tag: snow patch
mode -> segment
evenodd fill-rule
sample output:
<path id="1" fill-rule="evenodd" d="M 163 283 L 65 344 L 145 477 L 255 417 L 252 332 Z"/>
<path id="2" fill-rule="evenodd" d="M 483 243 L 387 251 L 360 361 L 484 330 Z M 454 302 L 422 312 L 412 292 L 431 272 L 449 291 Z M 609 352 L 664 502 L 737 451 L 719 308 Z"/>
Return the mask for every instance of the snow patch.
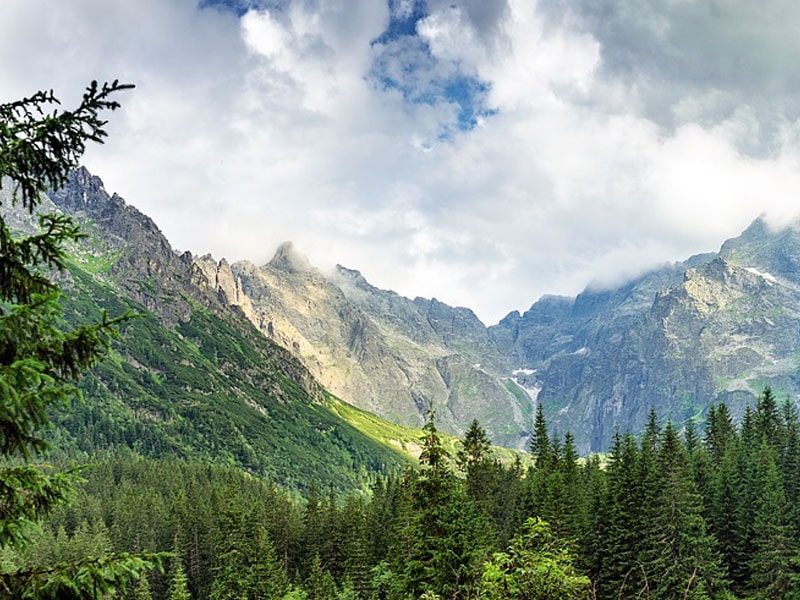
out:
<path id="1" fill-rule="evenodd" d="M 537 400 L 539 394 L 542 389 L 542 385 L 538 382 L 535 383 L 533 387 L 528 387 L 519 382 L 517 378 L 512 377 L 511 381 L 524 391 L 525 391 L 531 401 L 531 404 L 535 409 Z"/>
<path id="2" fill-rule="evenodd" d="M 512 375 L 532 375 L 536 373 L 536 369 L 534 369 L 520 368 L 513 371 L 512 370 Z"/>
<path id="3" fill-rule="evenodd" d="M 762 272 L 752 267 L 746 267 L 745 270 L 762 278 L 769 283 L 774 283 L 778 281 L 774 276 L 767 272 Z"/>
<path id="4" fill-rule="evenodd" d="M 486 375 L 491 376 L 490 372 L 489 374 L 484 368 L 483 370 L 481 363 L 477 363 L 472 365 L 473 369 L 477 371 Z"/>

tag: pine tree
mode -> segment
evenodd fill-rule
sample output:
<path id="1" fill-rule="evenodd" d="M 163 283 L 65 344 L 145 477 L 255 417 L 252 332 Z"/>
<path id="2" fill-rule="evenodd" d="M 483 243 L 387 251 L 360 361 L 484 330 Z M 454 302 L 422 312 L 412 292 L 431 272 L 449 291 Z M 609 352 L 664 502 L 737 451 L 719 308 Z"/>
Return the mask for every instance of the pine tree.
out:
<path id="1" fill-rule="evenodd" d="M 223 512 L 215 546 L 217 550 L 213 581 L 209 594 L 209 600 L 266 600 L 283 595 L 288 589 L 288 579 L 276 555 L 274 547 L 263 524 L 254 518 L 254 507 L 231 504 Z M 236 498 L 235 489 L 225 495 L 230 498 Z"/>
<path id="2" fill-rule="evenodd" d="M 719 405 L 710 407 L 707 419 L 707 424 L 705 430 L 705 444 L 711 455 L 714 465 L 719 466 L 727 450 L 728 446 L 735 437 L 736 433 L 732 418 L 725 403 L 720 403 Z"/>
<path id="3" fill-rule="evenodd" d="M 447 598 L 469 598 L 474 591 L 479 571 L 478 565 L 485 558 L 487 542 L 487 525 L 448 467 L 447 455 L 437 431 L 432 411 L 425 426 L 420 457 L 420 472 L 407 475 L 407 493 L 404 509 L 404 524 L 392 557 L 403 593 L 416 598 L 427 592 L 433 592 Z"/>
<path id="4" fill-rule="evenodd" d="M 24 547 L 37 523 L 69 499 L 79 478 L 76 470 L 58 474 L 31 463 L 32 458 L 47 447 L 39 432 L 49 424 L 48 411 L 65 405 L 78 395 L 74 382 L 100 359 L 116 324 L 105 317 L 99 323 L 70 330 L 62 330 L 59 286 L 48 278 L 48 273 L 66 269 L 65 244 L 82 236 L 70 218 L 53 215 L 39 216 L 40 233 L 25 237 L 15 237 L 4 216 L 0 215 L 0 430 L 0 456 L 18 461 L 13 465 L 0 467 L 0 550 Z M 0 186 L 10 186 L 12 204 L 18 202 L 32 214 L 44 190 L 61 188 L 90 141 L 102 142 L 106 134 L 100 112 L 120 107 L 112 95 L 131 86 L 116 83 L 99 85 L 94 81 L 87 89 L 79 106 L 73 111 L 58 111 L 59 101 L 52 92 L 39 92 L 28 98 L 0 105 Z M 44 565 L 24 570 L 0 572 L 0 595 L 16 598 L 99 598 L 136 579 L 160 557 L 153 555 L 119 555 L 83 559 L 54 566 Z"/>
<path id="5" fill-rule="evenodd" d="M 152 595 L 148 578 L 146 574 L 141 576 L 136 584 L 135 591 L 134 590 L 133 600 L 152 600 Z"/>
<path id="6" fill-rule="evenodd" d="M 333 578 L 330 572 L 323 567 L 320 557 L 317 555 L 313 559 L 309 575 L 304 584 L 304 588 L 307 594 L 309 600 L 335 600 L 336 592 L 336 586 Z"/>
<path id="7" fill-rule="evenodd" d="M 645 496 L 644 484 L 640 476 L 640 454 L 635 439 L 629 435 L 622 437 L 616 434 L 607 470 L 608 476 L 608 494 L 603 506 L 606 521 L 602 525 L 605 532 L 605 543 L 594 551 L 595 559 L 599 559 L 593 567 L 596 571 L 595 580 L 598 586 L 598 597 L 604 599 L 645 597 L 640 595 L 647 591 L 648 582 L 645 568 L 646 554 L 646 529 L 650 521 L 645 516 L 644 500 Z"/>
<path id="8" fill-rule="evenodd" d="M 782 421 L 776 398 L 773 393 L 770 386 L 766 386 L 758 400 L 757 403 L 754 421 L 757 434 L 761 439 L 765 439 L 767 443 L 773 450 L 777 450 L 783 446 L 784 434 Z"/>
<path id="9" fill-rule="evenodd" d="M 706 499 L 709 529 L 717 541 L 717 546 L 721 554 L 723 566 L 734 582 L 738 581 L 743 570 L 740 560 L 741 539 L 739 502 L 741 489 L 740 473 L 736 456 L 736 448 L 739 444 L 730 444 L 716 469 L 713 473 L 709 488 L 709 494 Z"/>
<path id="10" fill-rule="evenodd" d="M 542 468 L 550 461 L 550 452 L 551 448 L 548 430 L 543 410 L 542 404 L 538 402 L 534 424 L 534 429 L 531 438 L 529 447 L 530 451 L 535 457 L 535 467 Z"/>
<path id="11" fill-rule="evenodd" d="M 176 557 L 174 560 L 174 565 L 170 581 L 168 592 L 168 600 L 191 600 L 191 596 L 188 587 L 188 580 L 180 558 Z"/>
<path id="12" fill-rule="evenodd" d="M 525 525 L 523 533 L 512 539 L 508 552 L 495 553 L 485 564 L 481 584 L 480 597 L 489 600 L 588 600 L 590 596 L 590 582 L 588 578 L 578 573 L 574 566 L 572 551 L 554 536 L 547 523 L 539 519 L 531 518 Z"/>
<path id="13" fill-rule="evenodd" d="M 431 480 L 436 480 L 444 477 L 448 470 L 446 462 L 448 454 L 443 445 L 437 428 L 435 422 L 435 411 L 431 409 L 428 412 L 426 423 L 423 427 L 422 448 L 419 459 L 420 464 L 425 467 Z"/>
<path id="14" fill-rule="evenodd" d="M 713 538 L 707 531 L 706 524 L 702 516 L 702 500 L 696 490 L 688 464 L 688 457 L 672 424 L 668 423 L 664 431 L 658 454 L 659 476 L 662 486 L 654 505 L 656 510 L 651 526 L 650 537 L 653 542 L 653 555 L 646 567 L 649 574 L 650 597 L 654 600 L 680 598 L 703 600 L 712 597 L 726 588 L 726 584 Z"/>
<path id="15" fill-rule="evenodd" d="M 757 598 L 765 600 L 776 598 L 787 600 L 800 600 L 800 550 L 791 533 L 788 503 L 784 493 L 779 471 L 768 443 L 768 437 L 764 436 L 758 459 L 757 487 L 760 491 L 756 506 L 754 525 L 754 550 L 750 563 L 751 573 L 750 588 L 756 592 Z"/>
<path id="16" fill-rule="evenodd" d="M 784 443 L 779 456 L 779 464 L 784 484 L 785 495 L 787 499 L 793 499 L 800 498 L 800 422 L 796 406 L 787 399 L 782 406 L 782 418 L 785 435 Z M 793 531 L 800 532 L 800 502 L 792 501 L 789 508 L 790 518 Z M 800 543 L 799 533 L 794 535 Z"/>
<path id="17" fill-rule="evenodd" d="M 456 455 L 456 465 L 463 471 L 468 472 L 470 466 L 482 463 L 488 456 L 491 449 L 491 440 L 486 433 L 477 420 L 473 420 L 465 433 L 464 438 L 459 442 L 461 446 Z"/>

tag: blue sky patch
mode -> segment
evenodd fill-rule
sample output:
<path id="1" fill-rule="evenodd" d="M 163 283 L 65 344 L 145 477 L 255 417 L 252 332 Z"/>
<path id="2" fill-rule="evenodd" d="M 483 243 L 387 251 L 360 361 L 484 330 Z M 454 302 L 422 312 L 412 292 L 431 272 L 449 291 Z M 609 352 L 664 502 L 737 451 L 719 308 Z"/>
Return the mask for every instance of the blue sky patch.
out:
<path id="1" fill-rule="evenodd" d="M 272 10 L 280 7 L 285 3 L 279 0 L 199 0 L 198 5 L 201 9 L 209 7 L 233 12 L 240 17 L 247 13 L 249 10 L 258 9 L 262 10 L 265 9 Z"/>
<path id="2" fill-rule="evenodd" d="M 479 119 L 497 113 L 486 104 L 491 84 L 465 72 L 457 62 L 439 60 L 433 55 L 427 42 L 417 34 L 417 24 L 429 14 L 426 0 L 388 0 L 390 19 L 386 30 L 372 41 L 372 46 L 378 51 L 367 78 L 381 89 L 398 91 L 408 103 L 433 106 L 444 104 L 455 104 L 458 108 L 455 121 L 443 124 L 439 137 L 444 140 L 458 131 L 468 131 L 475 127 Z M 240 16 L 252 9 L 265 9 L 275 12 L 286 7 L 287 0 L 199 0 L 199 6 L 231 11 Z"/>
<path id="3" fill-rule="evenodd" d="M 426 104 L 432 106 L 443 103 L 455 104 L 459 107 L 456 122 L 443 125 L 439 139 L 450 138 L 455 131 L 467 131 L 475 127 L 481 117 L 490 116 L 497 112 L 488 106 L 487 101 L 490 84 L 462 70 L 460 65 L 452 61 L 441 61 L 432 54 L 430 47 L 417 33 L 417 23 L 429 15 L 425 0 L 389 0 L 390 21 L 386 30 L 371 43 L 379 50 L 368 77 L 383 89 L 399 91 L 407 102 L 414 104 Z"/>

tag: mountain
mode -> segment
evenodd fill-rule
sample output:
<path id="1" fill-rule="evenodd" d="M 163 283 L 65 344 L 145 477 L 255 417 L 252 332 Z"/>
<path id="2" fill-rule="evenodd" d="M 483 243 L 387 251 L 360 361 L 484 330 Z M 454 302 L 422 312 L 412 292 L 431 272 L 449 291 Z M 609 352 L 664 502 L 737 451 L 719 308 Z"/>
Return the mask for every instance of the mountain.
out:
<path id="1" fill-rule="evenodd" d="M 438 424 L 446 431 L 459 434 L 476 417 L 500 444 L 523 448 L 532 423 L 533 405 L 529 396 L 511 380 L 506 359 L 487 329 L 470 309 L 450 307 L 435 300 L 418 298 L 411 300 L 370 285 L 359 272 L 339 266 L 329 275 L 313 267 L 289 242 L 280 246 L 271 261 L 260 267 L 248 262 L 229 263 L 206 256 L 194 260 L 208 290 L 216 291 L 224 302 L 238 307 L 262 333 L 293 352 L 326 388 L 343 399 L 394 422 L 420 427 L 429 408 L 436 410 Z"/>
<path id="2" fill-rule="evenodd" d="M 57 426 L 51 434 L 61 452 L 86 456 L 101 451 L 121 452 L 150 457 L 173 456 L 239 466 L 251 472 L 266 475 L 278 483 L 299 488 L 335 486 L 340 489 L 352 489 L 367 483 L 372 475 L 403 467 L 409 458 L 382 441 L 370 437 L 340 417 L 342 407 L 290 353 L 261 334 L 236 310 L 220 302 L 217 296 L 194 284 L 197 275 L 191 254 L 177 255 L 153 221 L 115 195 L 108 195 L 99 179 L 79 168 L 65 187 L 42 199 L 41 212 L 60 211 L 73 217 L 88 237 L 69 248 L 70 270 L 58 276 L 65 293 L 65 317 L 68 322 L 95 322 L 106 309 L 112 316 L 132 311 L 140 315 L 125 323 L 107 358 L 82 381 L 84 401 L 52 415 Z M 7 196 L 2 203 L 5 217 L 18 228 L 31 231 L 33 219 L 20 208 L 10 207 Z"/>
<path id="3" fill-rule="evenodd" d="M 287 479 L 296 448 L 309 443 L 299 423 L 309 424 L 319 445 L 308 456 L 326 449 L 369 470 L 388 462 L 387 445 L 328 419 L 339 419 L 329 393 L 395 423 L 418 426 L 432 407 L 442 430 L 458 434 L 477 418 L 496 443 L 523 449 L 528 441 L 536 406 L 541 404 L 553 434 L 573 433 L 580 452 L 607 450 L 615 431 L 642 431 L 651 407 L 678 425 L 702 420 L 711 403 L 726 402 L 737 418 L 768 384 L 780 396 L 795 400 L 800 392 L 800 224 L 776 232 L 761 218 L 719 250 L 661 267 L 613 289 L 588 288 L 576 297 L 544 296 L 523 313 L 512 312 L 496 325 L 487 328 L 469 309 L 450 307 L 434 299 L 408 298 L 372 286 L 358 271 L 340 266 L 328 273 L 315 268 L 291 243 L 282 244 L 265 266 L 175 253 L 150 219 L 102 189 L 102 183 L 82 169 L 64 190 L 51 195 L 57 206 L 85 223 L 90 239 L 78 249 L 70 285 L 80 292 L 77 311 L 99 310 L 100 304 L 140 310 L 147 316 L 128 325 L 126 343 L 98 373 L 95 393 L 131 422 L 157 421 L 160 447 L 180 446 L 175 428 L 222 432 L 212 444 L 198 432 L 186 451 L 213 454 L 224 440 L 239 440 L 235 450 L 226 445 L 223 455 L 252 469 L 266 468 L 261 452 L 278 452 L 281 476 Z M 281 435 L 284 420 L 297 416 L 295 437 L 281 449 L 255 435 L 259 414 L 275 427 L 264 439 Z M 240 408 L 243 423 L 227 417 L 232 401 Z M 353 437 L 324 436 L 333 426 Z M 370 462 L 367 451 L 375 447 L 382 458 Z M 323 446 L 326 438 L 338 449 Z"/>
<path id="4" fill-rule="evenodd" d="M 351 402 L 395 422 L 419 425 L 425 410 L 433 404 L 444 429 L 457 433 L 476 417 L 498 443 L 520 448 L 527 444 L 534 406 L 540 402 L 554 434 L 572 432 L 582 453 L 607 449 L 615 431 L 642 431 L 651 408 L 682 427 L 690 419 L 701 421 L 711 403 L 726 402 L 737 418 L 767 385 L 794 399 L 800 390 L 797 353 L 800 348 L 800 274 L 800 234 L 797 227 L 778 232 L 759 219 L 738 238 L 726 242 L 718 253 L 708 253 L 653 270 L 615 289 L 587 289 L 575 298 L 544 296 L 523 314 L 513 312 L 496 325 L 486 328 L 471 311 L 420 298 L 412 300 L 370 285 L 359 272 L 339 266 L 332 274 L 316 270 L 291 244 L 282 244 L 271 261 L 260 268 L 244 261 L 230 265 L 207 256 L 194 261 L 210 288 L 226 303 L 238 306 L 262 332 L 296 354 L 326 387 Z"/>
<path id="5" fill-rule="evenodd" d="M 766 385 L 795 402 L 800 392 L 798 369 L 800 342 L 800 236 L 799 226 L 774 232 L 759 218 L 740 237 L 726 242 L 718 253 L 707 254 L 656 270 L 614 290 L 586 291 L 575 298 L 542 298 L 524 314 L 512 313 L 491 330 L 497 342 L 507 348 L 511 356 L 528 369 L 521 381 L 539 390 L 538 398 L 556 431 L 573 431 L 583 452 L 605 450 L 615 430 L 642 432 L 651 406 L 663 417 L 681 426 L 689 419 L 701 421 L 711 403 L 726 402 L 734 415 L 740 418 L 748 402 L 751 406 Z"/>

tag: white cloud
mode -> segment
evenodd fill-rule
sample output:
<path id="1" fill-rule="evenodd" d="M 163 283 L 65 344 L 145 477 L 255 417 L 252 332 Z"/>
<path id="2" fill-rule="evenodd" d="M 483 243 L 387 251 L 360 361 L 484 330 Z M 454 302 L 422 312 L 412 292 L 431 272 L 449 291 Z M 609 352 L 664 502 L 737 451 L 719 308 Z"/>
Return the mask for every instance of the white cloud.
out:
<path id="1" fill-rule="evenodd" d="M 88 153 L 87 165 L 126 199 L 153 217 L 176 247 L 234 259 L 267 260 L 279 242 L 289 238 L 320 267 L 336 262 L 361 270 L 375 285 L 470 307 L 489 323 L 547 293 L 575 293 L 592 280 L 615 282 L 652 265 L 713 249 L 765 210 L 778 222 L 796 213 L 800 149 L 797 107 L 787 93 L 780 95 L 785 107 L 754 97 L 753 76 L 718 86 L 729 60 L 712 44 L 734 44 L 736 12 L 727 9 L 720 31 L 706 18 L 709 42 L 692 33 L 689 7 L 653 2 L 601 29 L 597 15 L 554 11 L 552 2 L 511 1 L 488 8 L 478 1 L 430 2 L 430 15 L 418 23 L 419 38 L 372 44 L 388 26 L 389 9 L 380 2 L 288 2 L 283 11 L 251 11 L 240 20 L 230 13 L 196 7 L 192 0 L 90 1 L 6 0 L 0 32 L 0 78 L 6 100 L 50 86 L 74 101 L 88 80 L 118 78 L 138 84 L 123 100 L 123 112 L 111 116 L 109 143 Z M 498 113 L 481 117 L 475 129 L 439 139 L 443 127 L 453 127 L 459 107 L 449 102 L 409 103 L 397 89 L 382 89 L 370 73 L 378 56 L 388 70 L 428 61 L 408 80 L 420 90 L 456 71 L 489 84 L 486 103 Z M 709 85 L 696 69 L 681 78 L 661 58 L 677 54 L 685 58 L 698 51 L 708 59 Z M 791 65 L 775 59 L 762 35 L 757 57 L 777 86 Z M 643 39 L 657 45 L 655 58 L 637 63 L 627 51 Z M 762 27 L 786 28 L 777 14 L 757 17 Z M 682 94 L 659 94 L 661 77 Z M 410 16 L 413 4 L 397 2 L 394 9 Z"/>

